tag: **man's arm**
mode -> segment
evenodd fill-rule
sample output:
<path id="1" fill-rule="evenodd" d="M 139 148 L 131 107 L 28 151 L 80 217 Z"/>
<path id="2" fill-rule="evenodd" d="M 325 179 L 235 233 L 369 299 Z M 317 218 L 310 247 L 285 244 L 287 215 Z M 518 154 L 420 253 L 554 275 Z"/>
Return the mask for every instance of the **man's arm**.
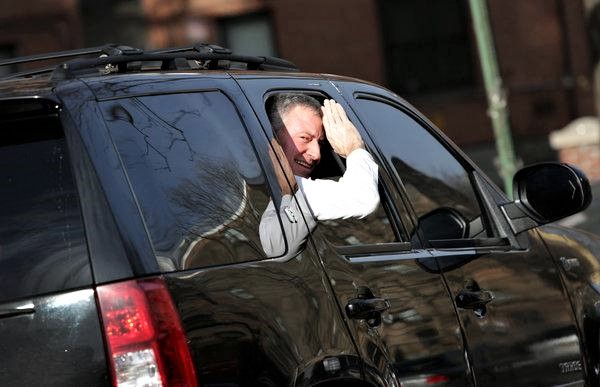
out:
<path id="1" fill-rule="evenodd" d="M 323 123 L 327 138 L 334 151 L 342 157 L 346 158 L 346 170 L 343 176 L 337 181 L 319 179 L 315 180 L 297 177 L 296 179 L 300 188 L 304 193 L 313 213 L 318 220 L 334 219 L 355 217 L 362 218 L 373 212 L 379 206 L 378 179 L 378 167 L 371 156 L 364 148 L 364 144 L 359 132 L 348 118 L 342 106 L 332 100 L 325 100 L 323 109 Z"/>
<path id="2" fill-rule="evenodd" d="M 337 181 L 322 179 L 313 180 L 297 177 L 297 181 L 300 189 L 304 194 L 316 219 L 321 220 L 347 218 L 353 217 L 360 218 L 364 217 L 375 211 L 379 204 L 378 179 L 378 167 L 369 153 L 363 149 L 355 149 L 348 157 L 346 161 L 346 170 L 343 176 Z"/>

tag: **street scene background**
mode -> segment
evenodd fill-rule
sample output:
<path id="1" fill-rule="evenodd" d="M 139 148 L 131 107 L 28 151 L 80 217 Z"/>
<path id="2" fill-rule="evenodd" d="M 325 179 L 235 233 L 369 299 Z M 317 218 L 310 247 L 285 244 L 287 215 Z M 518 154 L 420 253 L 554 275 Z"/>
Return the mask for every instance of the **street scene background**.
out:
<path id="1" fill-rule="evenodd" d="M 280 56 L 293 62 L 303 71 L 338 74 L 359 78 L 386 86 L 415 106 L 460 147 L 502 188 L 502 180 L 472 17 L 467 0 L 97 0 L 0 0 L 0 59 L 112 43 L 148 49 L 184 45 L 197 42 L 217 43 L 241 54 Z M 591 181 L 595 197 L 600 197 L 600 129 L 598 124 L 600 77 L 600 0 L 487 0 L 488 16 L 518 166 L 544 161 L 561 161 L 573 164 L 583 170 Z M 564 220 L 563 224 L 600 234 L 600 200 L 596 199 L 587 211 Z M 0 72 L 27 70 L 25 66 L 4 69 Z"/>

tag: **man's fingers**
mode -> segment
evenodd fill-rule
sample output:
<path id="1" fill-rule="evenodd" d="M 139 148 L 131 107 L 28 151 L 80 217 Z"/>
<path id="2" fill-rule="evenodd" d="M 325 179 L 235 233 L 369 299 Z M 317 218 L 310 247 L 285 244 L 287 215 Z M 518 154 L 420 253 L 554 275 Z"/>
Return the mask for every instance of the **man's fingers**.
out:
<path id="1" fill-rule="evenodd" d="M 323 114 L 323 118 L 322 119 L 324 128 L 326 132 L 327 133 L 331 128 L 332 123 L 331 122 L 331 116 L 327 107 L 322 107 Z"/>
<path id="2" fill-rule="evenodd" d="M 324 107 L 323 111 L 324 113 L 324 118 L 326 115 L 330 118 L 329 121 L 332 124 L 340 125 L 344 125 L 352 124 L 348 117 L 342 105 L 338 103 L 333 100 L 324 100 Z"/>
<path id="3" fill-rule="evenodd" d="M 336 123 L 337 120 L 335 115 L 333 102 L 329 100 L 325 100 L 325 111 L 329 118 L 331 123 Z"/>
<path id="4" fill-rule="evenodd" d="M 338 103 L 332 100 L 331 103 L 331 113 L 333 116 L 336 122 L 342 123 L 347 119 L 346 114 L 343 107 Z"/>
<path id="5" fill-rule="evenodd" d="M 331 115 L 331 108 L 329 100 L 325 99 L 327 100 L 324 100 L 324 104 L 322 108 L 323 110 L 324 116 L 326 116 L 330 117 Z"/>
<path id="6" fill-rule="evenodd" d="M 344 122 L 349 121 L 344 109 L 340 104 L 336 103 L 334 106 L 340 121 Z"/>
<path id="7" fill-rule="evenodd" d="M 326 107 L 325 105 L 323 108 L 323 124 L 326 131 L 326 133 L 332 133 L 332 131 L 338 131 L 339 122 L 337 121 L 333 111 L 332 106 L 329 102 Z"/>

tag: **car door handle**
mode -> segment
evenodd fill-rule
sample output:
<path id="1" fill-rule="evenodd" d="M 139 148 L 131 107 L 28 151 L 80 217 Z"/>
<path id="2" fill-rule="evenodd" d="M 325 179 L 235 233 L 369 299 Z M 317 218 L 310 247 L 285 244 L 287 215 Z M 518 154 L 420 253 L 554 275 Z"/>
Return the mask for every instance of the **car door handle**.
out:
<path id="1" fill-rule="evenodd" d="M 486 316 L 487 312 L 486 304 L 494 300 L 494 294 L 490 291 L 481 289 L 476 281 L 469 279 L 465 283 L 464 288 L 460 291 L 458 293 L 455 298 L 456 306 L 460 308 L 473 310 L 473 312 L 478 318 L 482 318 Z"/>
<path id="2" fill-rule="evenodd" d="M 474 309 L 485 305 L 493 300 L 494 296 L 492 292 L 485 290 L 481 290 L 473 291 L 475 290 L 462 289 L 456 297 L 456 305 L 461 308 L 466 309 Z"/>
<path id="3" fill-rule="evenodd" d="M 391 307 L 389 300 L 381 298 L 356 298 L 349 301 L 346 306 L 346 312 L 349 317 L 355 319 L 371 319 L 374 313 L 379 313 L 383 312 Z"/>
<path id="4" fill-rule="evenodd" d="M 23 301 L 22 302 L 6 304 L 0 307 L 0 318 L 10 317 L 27 314 L 31 314 L 35 312 L 35 307 L 32 301 Z"/>

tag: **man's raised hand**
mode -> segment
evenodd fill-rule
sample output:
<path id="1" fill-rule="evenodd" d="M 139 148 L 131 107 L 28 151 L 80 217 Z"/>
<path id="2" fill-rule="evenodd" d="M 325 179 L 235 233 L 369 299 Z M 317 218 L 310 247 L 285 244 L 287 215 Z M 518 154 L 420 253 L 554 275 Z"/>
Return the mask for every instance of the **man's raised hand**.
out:
<path id="1" fill-rule="evenodd" d="M 333 100 L 325 100 L 322 108 L 323 114 L 323 124 L 327 139 L 336 153 L 345 158 L 356 149 L 365 147 L 363 141 L 357 129 L 348 118 L 342 106 Z"/>

